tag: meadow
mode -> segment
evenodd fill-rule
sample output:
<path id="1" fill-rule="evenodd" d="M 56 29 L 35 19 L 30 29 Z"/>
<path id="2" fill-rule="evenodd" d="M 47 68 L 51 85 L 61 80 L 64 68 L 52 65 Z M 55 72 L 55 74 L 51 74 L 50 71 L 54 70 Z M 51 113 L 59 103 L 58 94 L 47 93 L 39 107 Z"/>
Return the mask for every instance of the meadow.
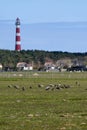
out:
<path id="1" fill-rule="evenodd" d="M 87 130 L 87 72 L 47 72 L 0 72 L 0 130 Z M 69 87 L 70 88 L 65 88 L 61 87 L 61 89 L 57 89 L 52 87 L 56 85 L 68 85 Z M 49 85 L 53 85 L 50 89 L 46 89 Z M 17 86 L 17 88 L 15 87 L 13 86 Z M 42 86 L 37 86 L 40 85 Z"/>

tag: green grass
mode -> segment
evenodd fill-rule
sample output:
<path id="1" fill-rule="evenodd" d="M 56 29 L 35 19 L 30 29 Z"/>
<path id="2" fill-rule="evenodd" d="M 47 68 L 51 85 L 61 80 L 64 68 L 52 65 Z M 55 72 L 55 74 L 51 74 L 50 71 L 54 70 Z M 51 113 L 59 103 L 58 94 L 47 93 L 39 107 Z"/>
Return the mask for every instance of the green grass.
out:
<path id="1" fill-rule="evenodd" d="M 87 130 L 87 78 L 87 73 L 81 72 L 83 73 L 38 73 L 38 76 L 36 76 L 31 72 L 17 72 L 19 73 L 15 73 L 16 75 L 15 77 L 13 73 L 0 73 L 0 130 Z M 58 83 L 65 84 L 69 84 L 71 87 L 67 89 L 55 90 L 50 90 L 46 91 L 45 88 L 46 85 L 51 84 L 60 84 Z M 8 85 L 11 85 L 19 85 L 19 89 L 12 88 L 8 88 Z M 43 84 L 44 86 L 45 87 L 39 88 L 38 89 L 38 84 Z M 75 81 L 78 81 L 80 85 L 76 85 Z M 23 86 L 25 87 L 25 91 L 21 91 Z M 31 90 L 30 86 L 32 86 Z M 19 75 L 22 74 L 22 76 Z"/>

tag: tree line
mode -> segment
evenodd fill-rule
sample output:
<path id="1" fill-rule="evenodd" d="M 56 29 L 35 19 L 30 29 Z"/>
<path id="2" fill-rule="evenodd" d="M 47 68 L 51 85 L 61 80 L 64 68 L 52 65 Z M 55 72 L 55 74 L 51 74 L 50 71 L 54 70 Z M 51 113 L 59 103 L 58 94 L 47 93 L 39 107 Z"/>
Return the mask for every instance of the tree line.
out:
<path id="1" fill-rule="evenodd" d="M 20 52 L 11 50 L 0 50 L 0 62 L 3 66 L 5 69 L 5 67 L 16 68 L 17 63 L 20 62 L 32 63 L 33 61 L 33 64 L 37 67 L 39 64 L 43 66 L 45 62 L 48 62 L 46 61 L 52 60 L 54 63 L 58 60 L 66 58 L 66 59 L 69 58 L 73 60 L 74 59 L 78 59 L 80 61 L 84 61 L 85 66 L 87 62 L 87 52 L 83 53 L 74 53 L 68 52 L 56 51 L 52 51 L 36 50 L 21 50 Z"/>

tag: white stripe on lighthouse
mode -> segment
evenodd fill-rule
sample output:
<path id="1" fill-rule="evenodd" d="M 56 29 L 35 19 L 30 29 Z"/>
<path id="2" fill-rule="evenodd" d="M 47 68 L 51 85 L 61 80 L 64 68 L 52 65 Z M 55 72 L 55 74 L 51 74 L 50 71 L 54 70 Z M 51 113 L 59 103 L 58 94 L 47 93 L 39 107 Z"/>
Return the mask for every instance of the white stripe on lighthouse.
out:
<path id="1" fill-rule="evenodd" d="M 20 41 L 16 41 L 16 44 L 19 45 L 20 43 Z"/>
<path id="2" fill-rule="evenodd" d="M 16 33 L 16 36 L 20 36 L 20 33 Z"/>

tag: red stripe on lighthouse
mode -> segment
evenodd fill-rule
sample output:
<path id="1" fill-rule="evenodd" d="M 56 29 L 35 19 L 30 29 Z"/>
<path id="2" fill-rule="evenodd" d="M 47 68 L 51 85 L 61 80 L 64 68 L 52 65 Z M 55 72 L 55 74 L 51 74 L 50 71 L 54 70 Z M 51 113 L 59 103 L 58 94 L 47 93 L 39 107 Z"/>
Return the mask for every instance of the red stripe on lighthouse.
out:
<path id="1" fill-rule="evenodd" d="M 21 36 L 16 36 L 16 42 L 21 40 L 20 37 Z"/>
<path id="2" fill-rule="evenodd" d="M 20 52 L 21 48 L 20 44 L 16 44 L 15 48 L 18 52 L 19 50 Z"/>
<path id="3" fill-rule="evenodd" d="M 20 33 L 20 28 L 17 27 L 16 29 L 16 33 Z"/>

